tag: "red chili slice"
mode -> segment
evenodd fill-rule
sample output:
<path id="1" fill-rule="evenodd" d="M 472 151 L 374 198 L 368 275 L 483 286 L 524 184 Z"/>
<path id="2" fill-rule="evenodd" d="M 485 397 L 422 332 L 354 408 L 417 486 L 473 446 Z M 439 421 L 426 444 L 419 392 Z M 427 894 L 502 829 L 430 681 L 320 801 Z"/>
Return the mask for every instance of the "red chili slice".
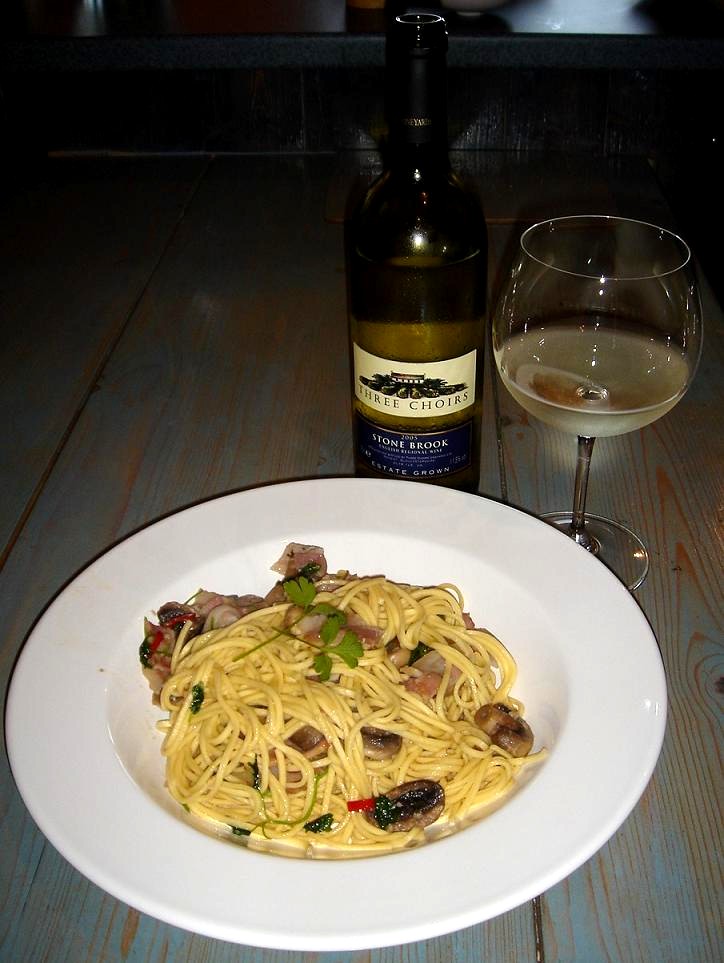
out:
<path id="1" fill-rule="evenodd" d="M 172 628 L 186 621 L 193 620 L 195 617 L 193 613 L 181 613 L 165 621 L 163 626 Z"/>
<path id="2" fill-rule="evenodd" d="M 164 640 L 164 636 L 163 632 L 159 628 L 155 633 L 150 641 L 149 646 L 151 654 L 156 651 Z"/>
<path id="3" fill-rule="evenodd" d="M 375 801 L 374 797 L 364 799 L 350 800 L 347 803 L 347 808 L 349 812 L 368 811 L 374 811 L 375 807 Z"/>

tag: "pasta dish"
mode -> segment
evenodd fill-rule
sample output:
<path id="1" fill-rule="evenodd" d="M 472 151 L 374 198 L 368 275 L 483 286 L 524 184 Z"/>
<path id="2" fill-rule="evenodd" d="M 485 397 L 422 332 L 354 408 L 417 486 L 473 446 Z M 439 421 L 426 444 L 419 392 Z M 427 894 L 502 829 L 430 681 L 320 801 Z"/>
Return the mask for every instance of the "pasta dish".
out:
<path id="1" fill-rule="evenodd" d="M 510 791 L 521 770 L 543 758 L 545 750 L 533 751 L 533 735 L 512 692 L 517 666 L 503 644 L 489 632 L 474 625 L 456 585 L 415 586 L 392 581 L 381 575 L 359 577 L 346 571 L 330 573 L 321 547 L 290 543 L 272 568 L 280 577 L 267 596 L 224 596 L 201 590 L 186 603 L 166 602 L 145 625 L 140 661 L 164 716 L 161 722 L 168 792 L 189 812 L 252 847 L 293 855 L 331 858 L 369 855 L 403 849 L 469 824 Z"/>

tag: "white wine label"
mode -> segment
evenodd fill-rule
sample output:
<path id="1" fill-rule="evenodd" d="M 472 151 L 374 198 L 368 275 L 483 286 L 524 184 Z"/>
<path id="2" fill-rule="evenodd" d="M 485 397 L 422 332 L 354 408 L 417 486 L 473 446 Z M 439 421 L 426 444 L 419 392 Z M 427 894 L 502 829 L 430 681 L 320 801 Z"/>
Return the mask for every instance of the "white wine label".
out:
<path id="1" fill-rule="evenodd" d="M 470 467 L 472 454 L 472 420 L 443 431 L 422 433 L 394 431 L 374 425 L 357 412 L 356 421 L 357 453 L 365 465 L 379 473 L 416 480 L 430 480 L 447 476 Z"/>
<path id="2" fill-rule="evenodd" d="M 403 418 L 427 418 L 459 412 L 473 405 L 475 396 L 476 350 L 452 359 L 420 363 L 384 359 L 371 354 L 354 343 L 354 377 L 356 398 L 369 408 Z"/>

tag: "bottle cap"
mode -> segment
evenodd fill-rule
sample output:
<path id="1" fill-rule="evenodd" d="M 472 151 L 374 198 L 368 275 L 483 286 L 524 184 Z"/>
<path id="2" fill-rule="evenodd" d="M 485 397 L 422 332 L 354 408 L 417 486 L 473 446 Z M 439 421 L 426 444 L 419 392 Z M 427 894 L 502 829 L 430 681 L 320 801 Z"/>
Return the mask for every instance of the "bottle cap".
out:
<path id="1" fill-rule="evenodd" d="M 418 14 L 399 15 L 395 17 L 388 39 L 396 46 L 400 46 L 412 52 L 424 55 L 433 50 L 437 52 L 446 50 L 448 43 L 447 25 L 443 17 L 435 14 Z"/>

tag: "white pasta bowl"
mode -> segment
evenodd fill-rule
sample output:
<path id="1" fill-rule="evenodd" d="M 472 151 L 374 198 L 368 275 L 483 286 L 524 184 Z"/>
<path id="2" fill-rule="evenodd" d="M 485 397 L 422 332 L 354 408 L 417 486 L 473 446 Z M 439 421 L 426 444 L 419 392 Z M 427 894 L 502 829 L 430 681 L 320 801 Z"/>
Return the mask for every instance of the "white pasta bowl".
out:
<path id="1" fill-rule="evenodd" d="M 413 483 L 348 479 L 325 479 L 271 486 L 210 500 L 155 523 L 123 541 L 81 572 L 45 611 L 23 649 L 13 677 L 7 707 L 7 746 L 18 789 L 40 829 L 72 865 L 115 897 L 165 922 L 221 940 L 287 950 L 351 950 L 426 939 L 480 922 L 518 906 L 558 882 L 591 857 L 623 823 L 650 779 L 661 747 L 666 719 L 666 683 L 655 639 L 637 604 L 608 570 L 563 535 L 526 514 L 482 498 Z M 550 753 L 491 814 L 443 838 L 396 854 L 346 860 L 292 859 L 252 850 L 201 829 L 165 791 L 157 719 L 137 658 L 143 616 L 167 599 L 187 597 L 202 585 L 225 593 L 265 592 L 270 586 L 269 566 L 289 540 L 322 544 L 331 566 L 418 584 L 457 583 L 475 620 L 499 637 L 517 660 L 519 676 L 513 693 L 524 702 L 538 745 Z M 396 898 L 379 882 L 387 870 L 394 874 Z"/>

